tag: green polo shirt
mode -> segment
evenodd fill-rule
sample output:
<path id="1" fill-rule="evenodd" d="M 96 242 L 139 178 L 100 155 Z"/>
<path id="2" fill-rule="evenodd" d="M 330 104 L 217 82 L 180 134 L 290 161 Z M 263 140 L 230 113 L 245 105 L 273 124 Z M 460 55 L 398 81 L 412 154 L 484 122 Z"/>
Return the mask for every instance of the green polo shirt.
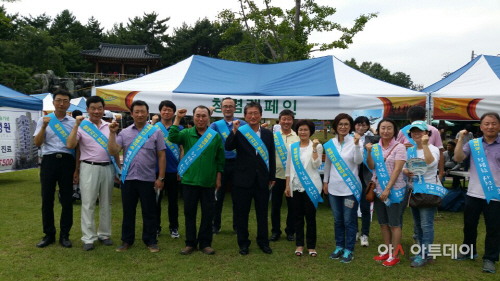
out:
<path id="1" fill-rule="evenodd" d="M 222 139 L 220 135 L 216 134 L 211 142 L 201 154 L 189 167 L 185 172 L 181 180 L 182 184 L 214 188 L 216 184 L 216 180 L 217 172 L 224 172 L 225 156 Z M 195 127 L 187 129 L 185 128 L 179 132 L 179 126 L 171 125 L 169 133 L 169 140 L 173 143 L 184 146 L 184 155 L 187 155 L 189 151 L 201 137 L 197 132 Z"/>

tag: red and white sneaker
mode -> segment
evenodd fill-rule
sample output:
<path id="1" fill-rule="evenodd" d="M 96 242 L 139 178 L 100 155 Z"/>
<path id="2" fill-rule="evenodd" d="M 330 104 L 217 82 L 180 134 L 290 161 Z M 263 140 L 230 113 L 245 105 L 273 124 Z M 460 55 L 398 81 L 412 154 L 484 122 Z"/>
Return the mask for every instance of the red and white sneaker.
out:
<path id="1" fill-rule="evenodd" d="M 399 263 L 401 259 L 393 257 L 389 257 L 387 260 L 382 263 L 382 265 L 387 267 L 391 267 Z"/>
<path id="2" fill-rule="evenodd" d="M 386 254 L 382 254 L 378 255 L 373 258 L 376 261 L 384 261 L 388 259 L 389 259 L 389 255 L 387 252 Z"/>

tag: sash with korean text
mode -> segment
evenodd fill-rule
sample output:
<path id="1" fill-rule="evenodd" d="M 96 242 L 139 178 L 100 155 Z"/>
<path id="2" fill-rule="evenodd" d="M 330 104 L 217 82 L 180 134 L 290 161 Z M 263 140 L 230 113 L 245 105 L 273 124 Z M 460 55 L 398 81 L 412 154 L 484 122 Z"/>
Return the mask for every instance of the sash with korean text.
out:
<path id="1" fill-rule="evenodd" d="M 115 168 L 115 173 L 120 174 L 121 174 L 121 171 L 116 163 L 115 158 L 109 154 L 108 147 L 108 139 L 94 124 L 87 120 L 83 120 L 81 124 L 80 123 L 80 128 L 82 129 L 101 146 L 106 152 L 107 153 L 110 160 Z"/>
<path id="2" fill-rule="evenodd" d="M 178 173 L 181 178 L 189 167 L 201 154 L 208 146 L 214 138 L 216 136 L 217 132 L 211 128 L 207 128 L 205 132 L 199 139 L 191 149 L 185 154 L 183 158 L 180 162 L 178 168 Z"/>
<path id="3" fill-rule="evenodd" d="M 291 145 L 291 150 L 292 162 L 298 177 L 307 194 L 314 205 L 317 209 L 319 202 L 324 202 L 321 196 L 306 170 L 305 169 L 302 162 L 301 162 L 299 153 L 301 148 L 299 148 L 300 142 L 296 142 Z"/>
<path id="4" fill-rule="evenodd" d="M 378 181 L 383 192 L 390 180 L 390 176 L 387 171 L 386 165 L 383 158 L 383 154 L 381 148 L 379 144 L 373 144 L 371 153 L 374 161 L 375 166 L 375 170 Z M 392 189 L 390 193 L 388 198 L 391 202 L 395 203 L 399 203 L 403 200 L 405 192 L 405 188 L 398 190 Z M 376 195 L 379 196 L 379 194 Z"/>
<path id="5" fill-rule="evenodd" d="M 416 144 L 414 140 L 409 136 L 410 131 L 409 131 L 411 127 L 411 124 L 410 124 L 406 126 L 401 129 L 401 131 L 412 145 L 415 146 L 416 146 Z"/>
<path id="6" fill-rule="evenodd" d="M 258 153 L 264 161 L 269 171 L 269 154 L 267 148 L 263 142 L 259 137 L 251 128 L 249 125 L 245 125 L 240 127 L 238 129 L 249 142 L 257 151 Z"/>
<path id="7" fill-rule="evenodd" d="M 158 128 L 148 123 L 139 133 L 130 145 L 124 158 L 124 162 L 122 167 L 122 171 L 121 180 L 124 184 L 130 164 L 140 149 L 145 143 L 153 134 Z"/>
<path id="8" fill-rule="evenodd" d="M 65 146 L 66 146 L 67 140 L 69 133 L 63 125 L 58 119 L 53 112 L 46 117 L 50 117 L 49 125 L 52 130 Z M 73 149 L 69 149 L 72 155 L 75 157 L 75 150 Z"/>
<path id="9" fill-rule="evenodd" d="M 285 143 L 282 137 L 280 132 L 276 132 L 272 135 L 274 135 L 274 141 L 276 149 L 276 150 L 281 161 L 284 169 L 286 170 L 287 154 L 286 144 Z"/>
<path id="10" fill-rule="evenodd" d="M 215 122 L 215 124 L 221 135 L 223 139 L 224 144 L 226 140 L 229 135 L 229 129 L 225 119 L 221 119 L 221 120 Z M 236 150 L 232 150 L 232 151 L 236 156 Z"/>
<path id="11" fill-rule="evenodd" d="M 361 198 L 361 193 L 362 187 L 360 183 L 340 155 L 332 139 L 332 140 L 325 143 L 324 147 L 327 155 L 331 162 L 335 167 L 335 169 L 339 174 L 344 182 L 349 188 L 359 203 Z"/>
<path id="12" fill-rule="evenodd" d="M 469 141 L 471 152 L 472 157 L 474 161 L 479 180 L 483 189 L 486 199 L 488 203 L 493 199 L 500 200 L 500 188 L 496 186 L 484 150 L 482 142 L 482 138 L 477 138 Z"/>
<path id="13" fill-rule="evenodd" d="M 448 194 L 448 190 L 441 185 L 435 184 L 425 183 L 425 181 L 423 175 L 419 175 L 421 176 L 417 176 L 418 180 L 413 179 L 413 194 L 417 193 L 421 193 L 439 196 L 439 197 L 443 198 Z M 414 146 L 407 149 L 407 157 L 408 159 L 417 158 L 417 153 L 416 146 Z"/>
<path id="14" fill-rule="evenodd" d="M 169 132 L 164 125 L 160 122 L 154 125 L 159 128 L 162 132 L 164 141 L 168 149 L 171 151 L 178 161 L 179 161 L 180 157 L 180 150 L 178 145 L 173 143 L 168 140 Z"/>

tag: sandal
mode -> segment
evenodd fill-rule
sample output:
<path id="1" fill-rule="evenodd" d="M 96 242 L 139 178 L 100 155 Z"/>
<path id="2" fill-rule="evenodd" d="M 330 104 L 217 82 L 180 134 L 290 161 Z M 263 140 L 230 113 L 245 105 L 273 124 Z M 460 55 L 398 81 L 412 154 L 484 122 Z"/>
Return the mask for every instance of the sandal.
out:
<path id="1" fill-rule="evenodd" d="M 312 257 L 317 257 L 317 252 L 314 250 L 310 251 L 309 250 L 309 255 Z"/>
<path id="2" fill-rule="evenodd" d="M 303 250 L 301 250 L 299 251 L 297 247 L 297 250 L 295 252 L 295 256 L 299 257 L 303 255 Z"/>

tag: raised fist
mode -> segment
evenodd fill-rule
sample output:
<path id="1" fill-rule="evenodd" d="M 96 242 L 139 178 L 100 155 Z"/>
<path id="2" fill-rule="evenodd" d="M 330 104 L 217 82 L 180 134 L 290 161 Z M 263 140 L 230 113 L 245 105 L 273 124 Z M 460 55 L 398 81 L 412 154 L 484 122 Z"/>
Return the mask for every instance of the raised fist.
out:
<path id="1" fill-rule="evenodd" d="M 366 148 L 368 152 L 371 152 L 373 144 L 372 143 L 368 143 L 365 145 L 365 149 Z"/>
<path id="2" fill-rule="evenodd" d="M 464 129 L 465 130 L 461 130 L 459 133 L 459 139 L 460 139 L 464 140 L 463 139 L 468 133 L 468 131 Z"/>
<path id="3" fill-rule="evenodd" d="M 119 128 L 119 124 L 115 121 L 114 121 L 109 125 L 109 129 L 111 133 L 115 133 L 117 132 Z"/>
<path id="4" fill-rule="evenodd" d="M 43 117 L 43 126 L 45 129 L 48 125 L 51 119 L 51 117 Z"/>
<path id="5" fill-rule="evenodd" d="M 429 143 L 429 137 L 426 133 L 424 136 L 423 134 L 421 141 L 422 141 L 422 145 L 428 145 Z"/>
<path id="6" fill-rule="evenodd" d="M 313 149 L 316 149 L 317 147 L 320 143 L 318 139 L 314 139 L 313 142 Z"/>
<path id="7" fill-rule="evenodd" d="M 152 116 L 152 123 L 153 125 L 157 123 L 160 119 L 161 118 L 157 115 L 153 115 L 155 116 Z"/>
<path id="8" fill-rule="evenodd" d="M 180 109 L 178 110 L 177 111 L 177 117 L 182 118 L 186 116 L 187 110 L 188 109 Z"/>
<path id="9" fill-rule="evenodd" d="M 358 145 L 359 143 L 360 138 L 361 136 L 357 133 L 355 132 L 353 136 L 355 145 Z"/>
<path id="10" fill-rule="evenodd" d="M 75 126 L 79 126 L 85 118 L 84 116 L 77 116 L 75 119 Z"/>
<path id="11" fill-rule="evenodd" d="M 236 133 L 238 129 L 240 124 L 240 120 L 236 120 L 232 122 L 233 124 L 233 133 L 237 134 Z"/>

